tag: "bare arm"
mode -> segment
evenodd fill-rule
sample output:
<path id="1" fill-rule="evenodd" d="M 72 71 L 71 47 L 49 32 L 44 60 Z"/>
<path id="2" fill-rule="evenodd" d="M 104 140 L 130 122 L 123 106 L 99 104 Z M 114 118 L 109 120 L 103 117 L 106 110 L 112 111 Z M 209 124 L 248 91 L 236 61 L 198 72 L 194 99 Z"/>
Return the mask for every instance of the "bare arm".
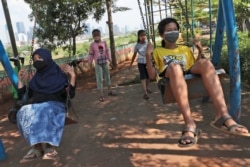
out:
<path id="1" fill-rule="evenodd" d="M 135 51 L 134 53 L 131 60 L 130 67 L 131 67 L 134 61 L 137 54 Z"/>
<path id="2" fill-rule="evenodd" d="M 147 69 L 149 76 L 150 79 L 155 80 L 157 75 L 155 67 L 153 65 L 152 56 L 153 50 L 153 46 L 151 42 L 150 41 L 147 47 L 146 54 L 146 59 Z"/>
<path id="3" fill-rule="evenodd" d="M 20 69 L 20 71 L 18 73 L 18 89 L 20 89 L 24 87 L 24 86 L 23 82 L 22 82 L 26 73 L 26 70 L 24 69 Z"/>
<path id="4" fill-rule="evenodd" d="M 75 87 L 76 83 L 76 75 L 74 71 L 73 67 L 72 67 L 67 64 L 63 64 L 61 67 L 62 71 L 67 74 L 69 75 L 70 79 L 70 85 L 74 87 Z"/>
<path id="5" fill-rule="evenodd" d="M 195 38 L 193 41 L 194 44 L 198 50 L 198 55 L 197 60 L 202 59 L 200 58 L 204 58 L 203 49 L 201 43 L 199 39 Z"/>

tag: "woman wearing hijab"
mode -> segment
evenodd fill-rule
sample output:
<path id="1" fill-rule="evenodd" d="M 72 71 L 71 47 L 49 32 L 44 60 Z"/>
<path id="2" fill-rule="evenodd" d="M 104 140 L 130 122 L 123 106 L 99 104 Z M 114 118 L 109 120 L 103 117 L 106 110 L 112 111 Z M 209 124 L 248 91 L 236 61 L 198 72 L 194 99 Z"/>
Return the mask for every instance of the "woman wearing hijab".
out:
<path id="1" fill-rule="evenodd" d="M 69 94 L 72 99 L 75 94 L 75 88 L 76 76 L 73 69 L 69 65 L 65 64 L 60 67 L 52 60 L 51 52 L 43 47 L 34 51 L 32 55 L 33 65 L 36 69 L 36 73 L 29 83 L 29 86 L 25 86 L 22 82 L 25 74 L 25 70 L 21 69 L 18 75 L 18 93 L 20 99 L 28 90 L 28 97 L 31 98 L 31 103 L 22 107 L 17 114 L 17 124 L 20 132 L 26 141 L 32 148 L 23 158 L 20 163 L 40 158 L 47 159 L 52 159 L 57 158 L 57 152 L 54 147 L 59 146 L 63 132 L 66 114 L 65 104 L 67 99 L 67 89 L 69 89 Z"/>

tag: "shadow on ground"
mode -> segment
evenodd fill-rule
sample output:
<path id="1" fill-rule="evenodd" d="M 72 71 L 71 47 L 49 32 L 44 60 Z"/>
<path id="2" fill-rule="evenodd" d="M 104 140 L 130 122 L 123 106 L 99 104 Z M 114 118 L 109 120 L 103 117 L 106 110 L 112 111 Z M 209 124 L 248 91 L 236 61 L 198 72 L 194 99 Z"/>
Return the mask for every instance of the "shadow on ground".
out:
<path id="1" fill-rule="evenodd" d="M 118 95 L 114 97 L 105 96 L 105 102 L 98 102 L 98 92 L 94 89 L 82 89 L 76 96 L 72 103 L 79 114 L 79 123 L 66 126 L 61 144 L 58 150 L 60 159 L 55 161 L 43 160 L 39 160 L 24 164 L 19 164 L 19 160 L 25 155 L 29 148 L 23 139 L 19 136 L 16 126 L 8 122 L 7 118 L 3 117 L 0 121 L 0 136 L 4 144 L 8 158 L 4 161 L 0 163 L 1 166 L 8 167 L 18 166 L 29 167 L 42 167 L 46 166 L 69 167 L 159 167 L 167 166 L 174 167 L 209 167 L 250 166 L 250 149 L 249 138 L 233 136 L 222 133 L 210 127 L 209 124 L 213 119 L 214 115 L 213 103 L 202 104 L 200 99 L 193 100 L 190 102 L 193 114 L 198 127 L 202 129 L 203 132 L 198 144 L 190 148 L 178 148 L 177 141 L 181 134 L 181 130 L 183 127 L 183 121 L 178 111 L 176 104 L 162 104 L 161 96 L 156 83 L 152 82 L 150 86 L 153 92 L 147 101 L 142 98 L 143 92 L 140 84 L 122 84 L 121 80 L 133 79 L 137 77 L 137 70 L 134 66 L 132 70 L 122 70 L 112 77 L 115 85 L 127 85 L 114 88 Z M 242 92 L 242 110 L 241 123 L 250 128 L 250 124 L 249 120 L 250 112 L 249 106 L 250 102 L 249 97 L 250 95 L 248 90 L 244 88 Z M 224 78 L 225 93 L 228 101 L 228 79 Z"/>

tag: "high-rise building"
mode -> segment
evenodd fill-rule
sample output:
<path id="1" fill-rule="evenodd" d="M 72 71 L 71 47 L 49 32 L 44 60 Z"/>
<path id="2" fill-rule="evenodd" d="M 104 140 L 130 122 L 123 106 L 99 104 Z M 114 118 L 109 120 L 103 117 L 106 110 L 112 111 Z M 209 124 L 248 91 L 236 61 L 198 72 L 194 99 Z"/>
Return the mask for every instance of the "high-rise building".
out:
<path id="1" fill-rule="evenodd" d="M 130 28 L 127 24 L 125 27 L 125 32 L 123 33 L 127 34 L 130 30 Z"/>
<path id="2" fill-rule="evenodd" d="M 118 35 L 120 33 L 119 26 L 115 24 L 113 27 L 114 33 L 116 35 Z"/>
<path id="3" fill-rule="evenodd" d="M 17 32 L 18 34 L 23 33 L 21 34 L 26 34 L 24 24 L 23 22 L 16 22 Z"/>

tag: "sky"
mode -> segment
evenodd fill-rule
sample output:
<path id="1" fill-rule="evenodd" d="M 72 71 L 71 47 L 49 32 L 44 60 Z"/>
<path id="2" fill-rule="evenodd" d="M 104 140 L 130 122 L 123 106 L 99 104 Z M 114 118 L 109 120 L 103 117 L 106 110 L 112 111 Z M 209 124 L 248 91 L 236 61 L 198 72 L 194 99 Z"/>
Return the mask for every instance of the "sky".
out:
<path id="1" fill-rule="evenodd" d="M 118 12 L 113 14 L 113 23 L 114 25 L 118 25 L 120 27 L 125 27 L 125 25 L 127 25 L 132 29 L 138 29 L 142 26 L 142 22 L 139 9 L 138 4 L 136 0 L 117 0 L 116 6 L 125 6 L 131 8 L 131 10 L 123 12 Z M 16 32 L 16 22 L 24 22 L 25 26 L 25 30 L 28 31 L 29 27 L 32 27 L 34 23 L 29 20 L 28 16 L 31 12 L 31 8 L 30 10 L 28 3 L 27 5 L 23 0 L 7 0 L 9 11 L 14 32 Z M 2 4 L 1 3 L 0 12 L 0 40 L 5 43 L 7 38 L 6 37 L 7 33 L 6 35 L 5 28 L 6 23 L 5 16 L 3 10 Z M 102 27 L 105 29 L 107 19 L 107 15 L 105 14 L 102 19 L 99 23 L 95 22 L 92 18 L 89 18 L 86 22 L 86 23 L 90 23 L 91 27 L 95 28 Z"/>

